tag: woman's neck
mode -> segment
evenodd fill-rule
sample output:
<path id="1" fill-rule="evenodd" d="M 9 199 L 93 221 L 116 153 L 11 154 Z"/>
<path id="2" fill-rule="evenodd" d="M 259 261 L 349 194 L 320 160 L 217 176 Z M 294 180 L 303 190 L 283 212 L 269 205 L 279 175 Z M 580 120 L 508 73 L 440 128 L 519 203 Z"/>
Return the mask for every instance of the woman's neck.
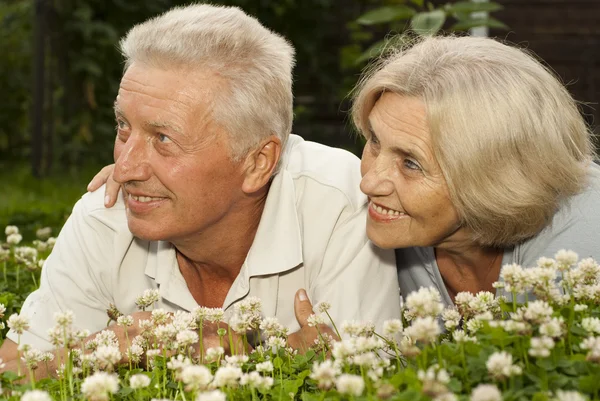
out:
<path id="1" fill-rule="evenodd" d="M 494 291 L 492 284 L 498 280 L 499 275 L 502 262 L 503 250 L 495 248 L 485 248 L 477 246 L 452 248 L 442 247 L 435 247 L 435 256 L 437 264 L 445 285 L 452 300 L 460 292 L 470 292 L 474 294 L 481 291 Z"/>

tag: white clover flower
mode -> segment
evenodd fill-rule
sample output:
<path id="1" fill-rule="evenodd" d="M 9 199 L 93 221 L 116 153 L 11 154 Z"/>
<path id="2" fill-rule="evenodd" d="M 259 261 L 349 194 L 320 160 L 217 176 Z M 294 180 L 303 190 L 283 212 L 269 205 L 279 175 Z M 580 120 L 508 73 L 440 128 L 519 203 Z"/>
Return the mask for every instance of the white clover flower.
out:
<path id="1" fill-rule="evenodd" d="M 28 347 L 26 349 L 22 349 L 23 353 L 21 359 L 28 367 L 33 368 L 37 367 L 38 363 L 41 362 L 44 356 L 44 353 L 37 349 Z"/>
<path id="2" fill-rule="evenodd" d="M 437 317 L 442 313 L 444 306 L 441 300 L 441 296 L 438 290 L 432 287 L 424 288 L 426 287 L 421 287 L 418 291 L 414 291 L 407 295 L 405 302 L 406 311 L 405 312 L 405 317 L 409 320 L 419 317 Z"/>
<path id="3" fill-rule="evenodd" d="M 11 225 L 9 225 L 5 227 L 5 235 L 8 236 L 14 234 L 18 234 L 19 232 L 19 230 L 17 226 Z"/>
<path id="4" fill-rule="evenodd" d="M 46 243 L 50 250 L 51 249 L 53 248 L 56 242 L 56 238 L 54 237 L 50 237 L 46 242 Z"/>
<path id="5" fill-rule="evenodd" d="M 541 324 L 539 330 L 540 334 L 548 337 L 557 338 L 562 337 L 564 333 L 564 319 L 561 315 L 561 317 L 554 317 L 549 320 Z"/>
<path id="6" fill-rule="evenodd" d="M 15 233 L 8 235 L 6 240 L 9 245 L 17 245 L 21 242 L 23 238 L 21 234 Z"/>
<path id="7" fill-rule="evenodd" d="M 471 392 L 470 401 L 502 401 L 502 395 L 498 388 L 494 385 L 490 384 L 480 384 Z"/>
<path id="8" fill-rule="evenodd" d="M 271 349 L 273 353 L 277 353 L 279 349 L 285 348 L 287 344 L 286 345 L 286 340 L 280 337 L 279 337 L 272 336 L 267 339 L 266 344 L 267 348 L 271 348 Z"/>
<path id="9" fill-rule="evenodd" d="M 164 309 L 162 308 L 158 308 L 151 311 L 151 318 L 153 322 L 157 325 L 165 324 L 170 318 L 170 314 Z"/>
<path id="10" fill-rule="evenodd" d="M 543 323 L 549 320 L 551 316 L 554 311 L 552 307 L 545 301 L 540 300 L 530 301 L 527 306 L 523 308 L 523 318 L 528 321 L 539 324 Z"/>
<path id="11" fill-rule="evenodd" d="M 197 326 L 195 317 L 193 314 L 183 311 L 179 310 L 174 313 L 172 317 L 172 321 L 171 324 L 175 327 L 177 331 L 192 330 L 197 329 Z"/>
<path id="12" fill-rule="evenodd" d="M 444 322 L 444 325 L 447 330 L 453 330 L 457 328 L 460 324 L 461 316 L 459 312 L 455 307 L 449 307 L 444 310 L 442 314 L 442 318 Z"/>
<path id="13" fill-rule="evenodd" d="M 97 372 L 83 380 L 81 387 L 81 390 L 85 397 L 91 401 L 108 401 L 110 397 L 110 394 L 115 394 L 119 388 L 119 381 L 116 375 L 103 372 Z"/>
<path id="14" fill-rule="evenodd" d="M 122 356 L 118 346 L 108 345 L 110 346 L 102 345 L 95 350 L 94 354 L 96 358 L 97 362 L 101 369 L 111 369 L 121 360 Z"/>
<path id="15" fill-rule="evenodd" d="M 587 360 L 594 362 L 600 362 L 600 337 L 595 337 L 591 336 L 583 340 L 584 341 L 580 345 L 581 349 L 588 350 L 586 357 Z"/>
<path id="16" fill-rule="evenodd" d="M 315 327 L 321 324 L 324 324 L 325 322 L 324 316 L 320 314 L 311 314 L 307 319 L 307 323 L 309 327 Z"/>
<path id="17" fill-rule="evenodd" d="M 216 388 L 229 387 L 236 387 L 242 375 L 242 369 L 236 366 L 222 366 L 216 371 L 212 385 Z"/>
<path id="18" fill-rule="evenodd" d="M 147 376 L 143 374 L 135 374 L 130 377 L 129 381 L 130 383 L 130 387 L 135 390 L 145 388 L 149 386 L 151 382 L 151 379 Z"/>
<path id="19" fill-rule="evenodd" d="M 417 318 L 412 322 L 411 326 L 407 327 L 404 332 L 408 336 L 416 342 L 431 343 L 435 341 L 441 332 L 440 326 L 437 320 L 430 316 L 422 318 Z"/>
<path id="20" fill-rule="evenodd" d="M 167 363 L 167 368 L 174 371 L 178 373 L 182 371 L 185 367 L 192 365 L 192 362 L 190 358 L 183 356 L 185 355 L 178 354 L 180 355 L 173 356 Z"/>
<path id="21" fill-rule="evenodd" d="M 554 257 L 558 263 L 560 271 L 564 271 L 568 269 L 572 266 L 576 264 L 578 260 L 578 254 L 570 250 L 561 249 L 556 253 Z"/>
<path id="22" fill-rule="evenodd" d="M 349 374 L 343 374 L 336 378 L 335 385 L 339 393 L 346 395 L 356 396 L 360 396 L 364 389 L 365 384 L 364 379 L 360 376 Z"/>
<path id="23" fill-rule="evenodd" d="M 518 366 L 513 364 L 513 360 L 512 355 L 504 351 L 492 353 L 488 359 L 486 363 L 487 368 L 489 373 L 496 379 L 502 379 L 507 378 L 514 375 L 519 375 L 522 373 L 522 369 Z"/>
<path id="24" fill-rule="evenodd" d="M 144 310 L 149 307 L 156 303 L 160 298 L 159 289 L 146 289 L 142 294 L 136 298 L 135 303 L 138 308 Z"/>
<path id="25" fill-rule="evenodd" d="M 273 384 L 273 379 L 270 377 L 265 377 L 261 376 L 258 372 L 254 371 L 246 374 L 243 374 L 240 380 L 240 385 L 247 385 L 251 388 L 260 389 L 265 390 L 271 388 Z"/>
<path id="26" fill-rule="evenodd" d="M 327 302 L 321 302 L 317 304 L 315 309 L 320 313 L 325 313 L 331 308 L 331 304 Z"/>
<path id="27" fill-rule="evenodd" d="M 199 339 L 199 337 L 197 333 L 193 331 L 189 330 L 185 330 L 178 333 L 177 332 L 176 339 L 176 343 L 181 347 L 187 347 L 193 344 L 194 344 L 198 343 Z"/>
<path id="28" fill-rule="evenodd" d="M 254 316 L 248 313 L 244 314 L 236 314 L 238 313 L 232 315 L 228 323 L 229 327 L 235 332 L 239 334 L 244 334 L 251 330 L 253 326 L 253 322 Z"/>
<path id="29" fill-rule="evenodd" d="M 587 317 L 582 319 L 581 324 L 582 328 L 591 334 L 600 334 L 600 319 L 596 317 Z"/>
<path id="30" fill-rule="evenodd" d="M 264 335 L 268 337 L 273 336 L 282 336 L 287 334 L 287 330 L 284 326 L 280 324 L 277 318 L 272 317 L 268 317 L 263 319 L 259 326 L 260 330 L 264 333 Z"/>
<path id="31" fill-rule="evenodd" d="M 179 379 L 186 385 L 186 391 L 192 391 L 203 390 L 207 388 L 209 384 L 212 380 L 212 375 L 209 369 L 202 365 L 190 365 L 184 367 L 179 375 Z"/>
<path id="32" fill-rule="evenodd" d="M 549 337 L 531 337 L 531 345 L 528 351 L 529 355 L 539 358 L 546 358 L 550 356 L 550 350 L 555 347 L 555 343 L 553 339 Z"/>
<path id="33" fill-rule="evenodd" d="M 124 315 L 117 318 L 117 325 L 123 327 L 128 327 L 132 326 L 134 322 L 134 318 L 130 315 L 124 316 L 126 315 Z"/>
<path id="34" fill-rule="evenodd" d="M 574 311 L 577 312 L 582 312 L 588 309 L 588 305 L 582 304 L 575 304 L 574 307 Z"/>
<path id="35" fill-rule="evenodd" d="M 351 363 L 355 365 L 370 368 L 368 367 L 376 366 L 377 364 L 378 359 L 377 355 L 373 352 L 365 352 L 367 353 L 363 353 L 356 355 L 354 355 L 351 359 Z"/>
<path id="36" fill-rule="evenodd" d="M 219 390 L 212 390 L 214 391 L 203 392 L 198 394 L 196 400 L 197 401 L 226 401 L 226 394 L 222 392 Z"/>
<path id="37" fill-rule="evenodd" d="M 94 339 L 98 347 L 99 346 L 103 345 L 108 346 L 113 346 L 118 348 L 118 341 L 115 333 L 111 330 L 102 330 L 101 332 L 96 335 Z"/>
<path id="38" fill-rule="evenodd" d="M 177 334 L 177 329 L 171 324 L 162 324 L 154 329 L 154 334 L 159 341 L 164 344 L 168 344 L 172 342 L 175 338 Z"/>
<path id="39" fill-rule="evenodd" d="M 138 364 L 136 363 L 140 363 L 141 359 L 142 356 L 144 352 L 144 348 L 138 344 L 136 343 L 132 343 L 132 345 L 127 349 L 126 354 L 127 358 L 132 362 Z M 136 336 L 137 339 L 140 336 Z"/>
<path id="40" fill-rule="evenodd" d="M 433 398 L 437 397 L 448 392 L 447 384 L 449 383 L 450 377 L 445 369 L 439 369 L 439 366 L 436 365 L 429 367 L 427 371 L 419 370 L 417 378 L 422 382 L 423 386 L 422 391 L 427 395 Z"/>
<path id="41" fill-rule="evenodd" d="M 266 373 L 273 372 L 274 368 L 274 367 L 271 361 L 267 361 L 260 363 L 256 364 L 256 368 L 255 366 L 257 372 Z"/>
<path id="42" fill-rule="evenodd" d="M 500 278 L 504 281 L 504 285 L 505 291 L 510 292 L 514 291 L 518 294 L 526 292 L 531 286 L 529 282 L 530 278 L 526 272 L 520 265 L 516 264 L 506 264 L 501 268 Z"/>
<path id="43" fill-rule="evenodd" d="M 49 394 L 45 391 L 39 390 L 27 390 L 21 397 L 21 401 L 52 401 L 52 399 Z"/>
<path id="44" fill-rule="evenodd" d="M 343 361 L 347 358 L 351 357 L 357 352 L 355 342 L 352 338 L 347 339 L 343 339 L 342 341 L 338 341 L 333 344 L 332 354 L 336 360 Z"/>
<path id="45" fill-rule="evenodd" d="M 343 332 L 352 337 L 367 336 L 371 336 L 374 331 L 374 327 L 373 323 L 366 321 L 348 320 L 343 322 L 342 323 L 341 328 Z"/>
<path id="46" fill-rule="evenodd" d="M 242 365 L 248 362 L 250 358 L 246 355 L 227 355 L 226 357 L 225 355 L 224 365 L 227 366 L 242 367 Z"/>
<path id="47" fill-rule="evenodd" d="M 470 336 L 466 334 L 463 330 L 455 330 L 452 334 L 453 340 L 457 343 L 463 343 L 470 342 L 477 343 L 477 341 L 476 337 Z"/>
<path id="48" fill-rule="evenodd" d="M 7 321 L 7 324 L 9 328 L 19 335 L 22 335 L 25 330 L 26 332 L 29 328 L 29 320 L 24 316 L 19 315 L 15 313 L 11 315 Z"/>
<path id="49" fill-rule="evenodd" d="M 206 350 L 205 357 L 206 362 L 209 363 L 215 362 L 223 356 L 225 351 L 223 347 L 217 346 L 219 347 L 211 347 Z"/>
<path id="50" fill-rule="evenodd" d="M 391 340 L 395 338 L 394 337 L 402 332 L 403 326 L 402 321 L 399 319 L 390 319 L 392 320 L 388 320 L 384 321 L 383 326 L 383 334 L 386 338 Z"/>
<path id="51" fill-rule="evenodd" d="M 587 401 L 588 399 L 587 397 L 580 393 L 576 391 L 568 391 L 558 390 L 555 395 L 555 397 L 551 400 L 556 401 Z"/>
<path id="52" fill-rule="evenodd" d="M 6 249 L 6 250 L 0 247 L 0 262 L 4 262 L 9 260 L 8 259 L 10 258 L 10 250 Z"/>
<path id="53" fill-rule="evenodd" d="M 40 240 L 44 241 L 50 237 L 52 233 L 52 228 L 50 227 L 45 227 L 37 230 L 36 231 L 36 237 Z"/>
<path id="54" fill-rule="evenodd" d="M 3 318 L 6 311 L 6 308 L 4 304 L 0 303 L 0 318 Z"/>
<path id="55" fill-rule="evenodd" d="M 68 310 L 64 312 L 56 312 L 54 315 L 54 320 L 59 327 L 64 328 L 68 327 L 68 326 L 72 325 L 74 318 L 74 313 L 70 310 Z"/>
<path id="56" fill-rule="evenodd" d="M 209 308 L 207 309 L 205 319 L 212 323 L 216 323 L 222 321 L 224 317 L 224 310 L 221 308 Z"/>

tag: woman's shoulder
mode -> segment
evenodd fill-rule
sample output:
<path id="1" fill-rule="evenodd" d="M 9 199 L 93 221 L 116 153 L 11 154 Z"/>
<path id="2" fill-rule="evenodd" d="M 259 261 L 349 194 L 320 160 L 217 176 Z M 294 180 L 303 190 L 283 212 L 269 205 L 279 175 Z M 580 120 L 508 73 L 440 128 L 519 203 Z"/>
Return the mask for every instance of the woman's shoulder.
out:
<path id="1" fill-rule="evenodd" d="M 580 194 L 574 196 L 563 204 L 555 214 L 550 224 L 536 236 L 526 241 L 519 246 L 519 263 L 524 266 L 533 266 L 540 256 L 553 257 L 560 249 L 569 249 L 577 252 L 580 258 L 591 257 L 600 261 L 600 166 L 595 164 L 590 167 L 587 186 Z"/>

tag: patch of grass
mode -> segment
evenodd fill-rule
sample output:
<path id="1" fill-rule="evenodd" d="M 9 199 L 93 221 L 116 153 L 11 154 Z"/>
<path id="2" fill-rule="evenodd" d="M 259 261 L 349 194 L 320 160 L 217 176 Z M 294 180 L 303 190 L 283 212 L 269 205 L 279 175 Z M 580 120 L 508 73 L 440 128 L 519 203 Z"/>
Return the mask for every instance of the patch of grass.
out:
<path id="1" fill-rule="evenodd" d="M 35 230 L 39 228 L 49 226 L 53 228 L 53 236 L 57 235 L 76 202 L 86 191 L 86 186 L 95 173 L 99 171 L 99 167 L 93 166 L 61 172 L 39 180 L 32 176 L 29 166 L 24 164 L 0 165 L 0 181 L 1 185 L 0 208 L 0 229 L 4 229 L 6 225 L 17 225 L 26 237 L 35 237 Z"/>

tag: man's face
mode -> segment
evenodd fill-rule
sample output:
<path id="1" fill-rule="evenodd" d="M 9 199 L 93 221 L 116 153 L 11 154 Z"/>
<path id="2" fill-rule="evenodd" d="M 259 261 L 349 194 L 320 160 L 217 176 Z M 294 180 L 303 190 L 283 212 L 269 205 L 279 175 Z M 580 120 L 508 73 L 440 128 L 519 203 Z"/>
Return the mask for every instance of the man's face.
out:
<path id="1" fill-rule="evenodd" d="M 241 187 L 243 180 L 241 164 L 232 162 L 229 155 L 229 144 L 227 134 L 213 119 L 212 110 L 220 79 L 216 74 L 175 68 L 166 70 L 134 63 L 127 70 L 122 79 L 115 105 L 117 124 L 117 135 L 114 148 L 115 168 L 114 174 L 115 180 L 123 185 L 129 230 L 136 236 L 148 240 L 164 240 L 174 242 L 202 235 L 210 234 L 215 227 L 227 224 L 230 214 L 235 211 L 237 202 L 244 196 Z"/>

